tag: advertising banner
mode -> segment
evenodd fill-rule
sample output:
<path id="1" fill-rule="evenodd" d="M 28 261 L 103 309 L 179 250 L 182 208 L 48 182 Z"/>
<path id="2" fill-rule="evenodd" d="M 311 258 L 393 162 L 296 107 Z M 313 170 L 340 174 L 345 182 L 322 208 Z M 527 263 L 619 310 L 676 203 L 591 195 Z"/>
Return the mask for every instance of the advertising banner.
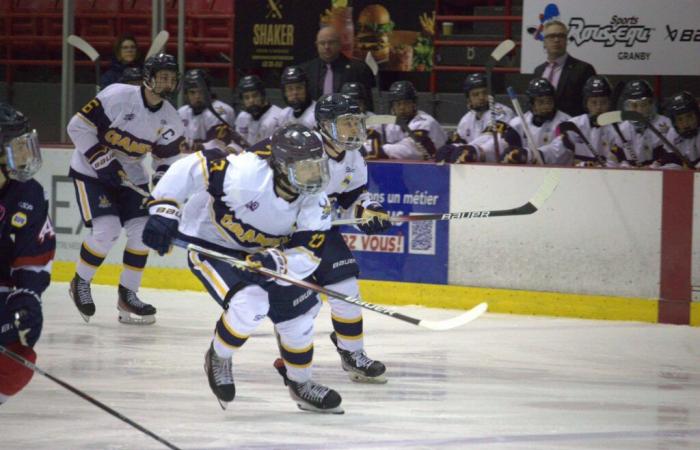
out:
<path id="1" fill-rule="evenodd" d="M 343 235 L 349 247 L 353 252 L 361 269 L 361 278 L 366 279 L 445 284 L 447 280 L 448 248 L 448 221 L 415 221 L 396 225 L 383 234 L 368 236 L 353 227 L 343 227 Z M 371 163 L 369 167 L 369 190 L 375 200 L 383 204 L 391 215 L 407 215 L 415 213 L 440 213 L 448 211 L 450 201 L 449 197 L 450 167 L 425 164 L 395 163 Z"/>
<path id="2" fill-rule="evenodd" d="M 380 70 L 403 71 L 429 71 L 432 65 L 435 1 L 409 2 L 401 0 L 325 0 L 314 2 L 302 0 L 237 0 L 235 50 L 237 67 L 246 72 L 280 69 L 288 65 L 298 64 L 317 57 L 315 38 L 320 26 L 333 26 L 338 30 L 341 40 L 341 50 L 346 56 L 364 60 L 369 52 L 377 63 Z"/>
<path id="3" fill-rule="evenodd" d="M 628 0 L 624 1 L 590 0 L 584 2 L 572 0 L 562 0 L 555 2 L 544 0 L 525 0 L 523 12 L 521 73 L 533 73 L 534 69 L 546 60 L 543 45 L 543 26 L 547 21 L 556 20 L 563 22 L 569 29 L 567 47 L 569 54 L 593 65 L 598 73 L 614 75 L 700 75 L 700 59 L 695 57 L 700 49 L 700 5 L 697 0 L 675 0 L 671 2 L 663 2 L 656 0 Z"/>

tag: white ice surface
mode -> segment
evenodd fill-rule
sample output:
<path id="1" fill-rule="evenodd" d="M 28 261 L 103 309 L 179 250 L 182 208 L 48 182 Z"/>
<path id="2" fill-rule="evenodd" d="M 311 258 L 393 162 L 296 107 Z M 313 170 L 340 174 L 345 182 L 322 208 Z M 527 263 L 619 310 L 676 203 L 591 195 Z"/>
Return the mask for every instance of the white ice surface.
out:
<path id="1" fill-rule="evenodd" d="M 183 449 L 376 449 L 380 448 L 607 449 L 700 449 L 700 328 L 624 322 L 609 322 L 488 314 L 462 328 L 445 332 L 432 332 L 368 311 L 364 313 L 367 354 L 386 363 L 389 382 L 385 385 L 359 385 L 347 380 L 328 335 L 331 327 L 327 305 L 316 322 L 315 379 L 341 392 L 345 415 L 320 415 L 297 410 L 271 363 L 278 352 L 269 322 L 260 328 L 233 359 L 237 398 L 222 412 L 209 389 L 202 366 L 214 325 L 220 313 L 215 302 L 202 293 L 142 289 L 141 297 L 158 308 L 157 323 L 149 328 L 118 324 L 115 287 L 94 286 L 97 314 L 88 325 L 83 322 L 68 296 L 66 283 L 54 283 L 44 296 L 45 329 L 37 347 L 39 367 L 82 390 Z M 28 387 L 0 408 L 0 449 L 157 449 L 166 447 L 38 374 Z M 420 318 L 444 319 L 460 312 L 414 307 L 399 308 L 401 312 Z"/>

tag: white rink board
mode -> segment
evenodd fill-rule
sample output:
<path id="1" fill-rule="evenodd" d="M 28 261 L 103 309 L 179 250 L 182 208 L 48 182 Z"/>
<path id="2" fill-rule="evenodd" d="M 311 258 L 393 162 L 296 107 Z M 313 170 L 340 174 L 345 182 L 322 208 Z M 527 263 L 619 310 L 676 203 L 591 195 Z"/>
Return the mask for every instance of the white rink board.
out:
<path id="1" fill-rule="evenodd" d="M 531 215 L 475 220 L 455 220 L 450 222 L 449 283 L 472 286 L 651 298 L 658 295 L 659 276 L 661 201 L 661 172 L 632 170 L 561 169 L 561 180 L 555 192 L 539 211 Z M 509 209 L 526 203 L 541 184 L 547 169 L 483 166 L 454 165 L 451 174 L 451 211 Z"/>

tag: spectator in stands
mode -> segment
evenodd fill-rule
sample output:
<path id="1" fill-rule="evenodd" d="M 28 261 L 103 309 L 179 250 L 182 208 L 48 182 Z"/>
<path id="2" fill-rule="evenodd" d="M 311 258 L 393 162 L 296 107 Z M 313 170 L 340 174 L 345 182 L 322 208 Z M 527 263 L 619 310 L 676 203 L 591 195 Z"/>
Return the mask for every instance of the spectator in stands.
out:
<path id="1" fill-rule="evenodd" d="M 596 74 L 594 67 L 588 63 L 577 59 L 567 53 L 567 44 L 568 30 L 565 24 L 559 21 L 553 20 L 546 23 L 543 30 L 544 40 L 544 46 L 547 56 L 547 61 L 536 68 L 533 76 L 546 79 L 553 85 L 556 91 L 555 99 L 558 109 L 572 116 L 577 116 L 585 113 L 581 99 L 581 92 L 586 81 L 592 76 Z"/>
<path id="2" fill-rule="evenodd" d="M 125 35 L 118 38 L 114 46 L 114 54 L 111 65 L 107 71 L 100 76 L 100 88 L 103 89 L 111 84 L 119 82 L 124 70 L 129 67 L 140 67 L 139 60 L 139 54 L 135 38 L 130 35 Z"/>
<path id="3" fill-rule="evenodd" d="M 375 83 L 374 76 L 368 66 L 362 61 L 348 58 L 340 52 L 341 48 L 340 37 L 337 31 L 331 27 L 323 27 L 318 32 L 316 42 L 318 57 L 304 63 L 300 66 L 309 77 L 309 91 L 312 99 L 316 99 L 324 94 L 339 92 L 341 87 L 344 83 L 354 81 L 360 82 L 370 89 Z M 368 109 L 373 110 L 373 105 L 371 95 L 368 99 Z"/>

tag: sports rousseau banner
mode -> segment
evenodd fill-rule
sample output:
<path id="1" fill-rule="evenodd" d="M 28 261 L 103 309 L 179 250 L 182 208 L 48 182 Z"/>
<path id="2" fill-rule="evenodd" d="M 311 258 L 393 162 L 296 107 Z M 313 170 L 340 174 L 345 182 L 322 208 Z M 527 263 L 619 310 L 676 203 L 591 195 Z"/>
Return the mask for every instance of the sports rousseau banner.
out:
<path id="1" fill-rule="evenodd" d="M 688 75 L 697 76 L 700 72 L 700 60 L 697 56 L 700 50 L 700 6 L 699 0 L 675 0 L 671 1 L 639 0 L 612 1 L 608 0 L 560 0 L 555 2 L 544 0 L 524 0 L 521 69 L 522 73 L 533 73 L 535 67 L 545 61 L 543 46 L 543 24 L 550 20 L 558 20 L 566 24 L 569 30 L 567 51 L 573 56 L 591 63 L 600 74 L 658 75 Z"/>

